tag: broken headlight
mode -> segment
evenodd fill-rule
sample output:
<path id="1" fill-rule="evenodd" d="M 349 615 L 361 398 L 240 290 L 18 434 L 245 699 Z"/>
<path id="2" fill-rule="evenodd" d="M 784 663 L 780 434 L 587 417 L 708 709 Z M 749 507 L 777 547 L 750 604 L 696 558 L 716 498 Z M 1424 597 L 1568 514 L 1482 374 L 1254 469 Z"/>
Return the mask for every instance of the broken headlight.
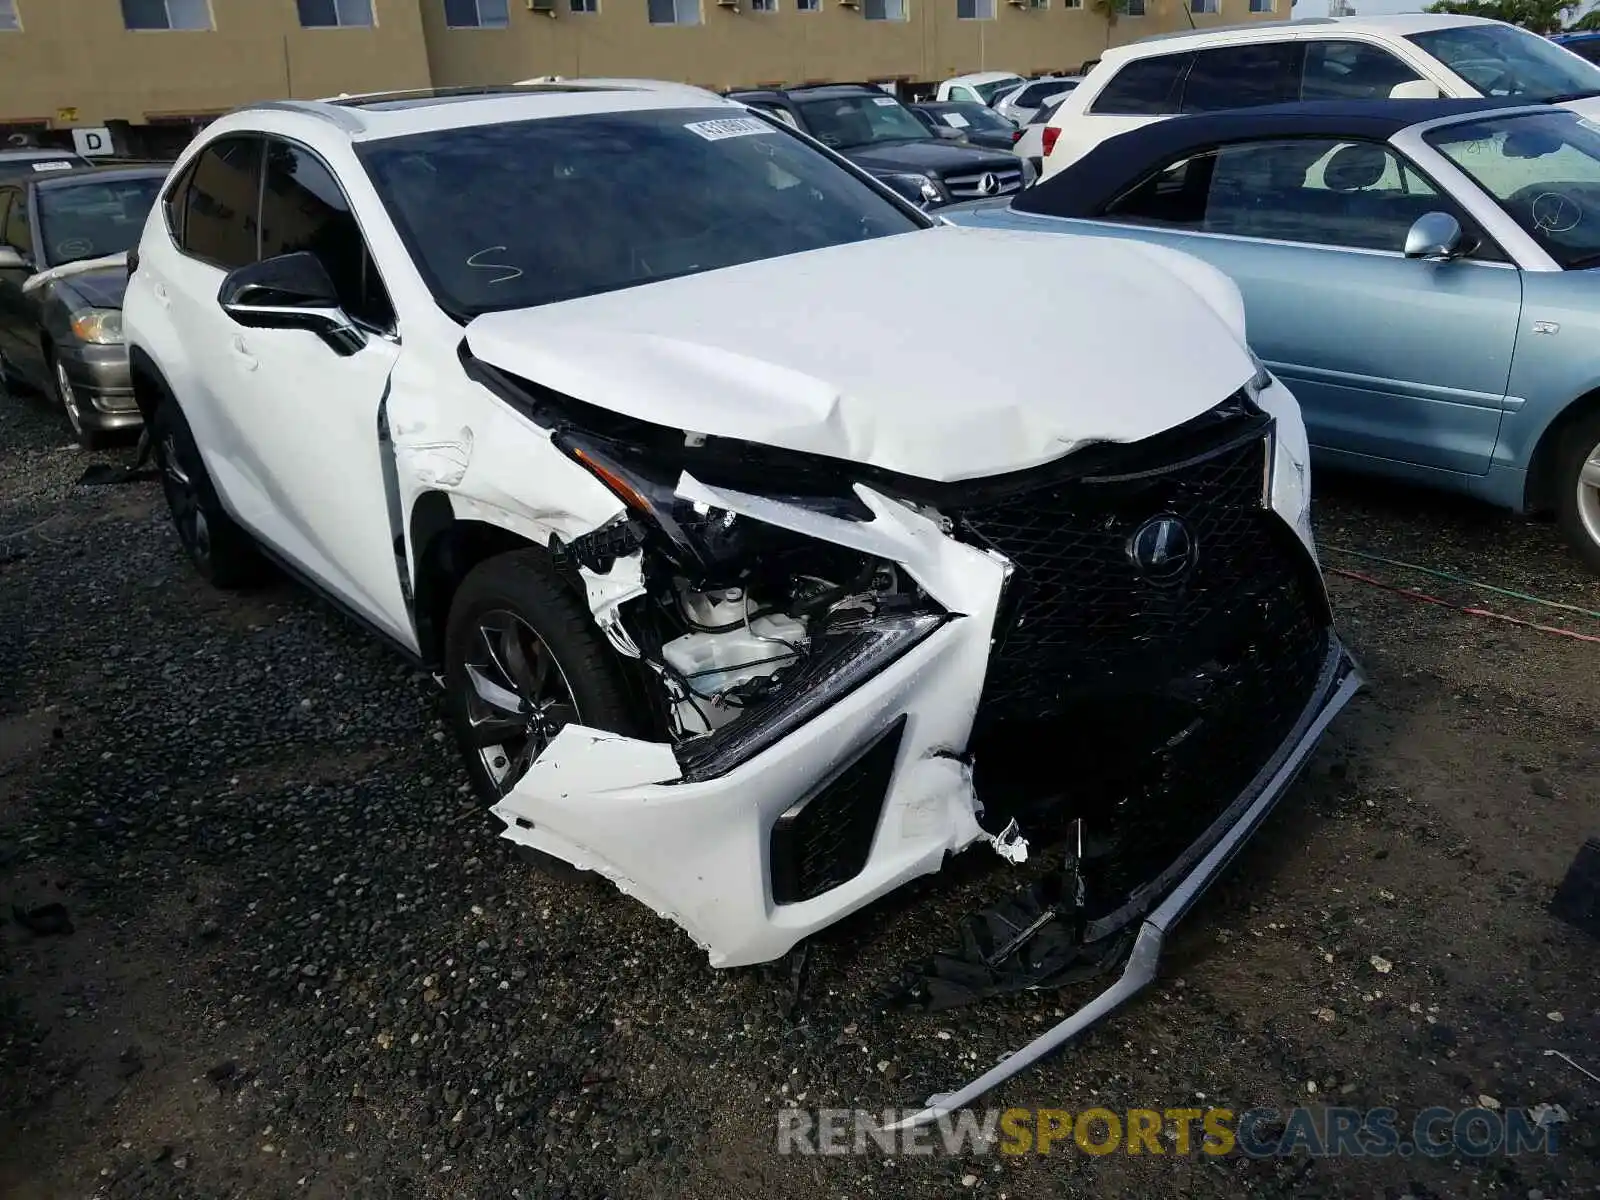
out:
<path id="1" fill-rule="evenodd" d="M 622 461 L 623 456 L 603 443 L 567 435 L 558 440 L 560 447 L 608 488 L 665 543 L 662 548 L 687 569 L 712 572 L 741 561 L 762 550 L 810 540 L 748 517 L 680 499 L 675 493 L 679 472 Z M 869 520 L 873 514 L 848 491 L 842 496 L 810 495 L 802 497 L 771 495 L 772 499 L 795 504 L 808 510 L 848 520 Z"/>
<path id="2" fill-rule="evenodd" d="M 565 449 L 620 499 L 644 528 L 644 574 L 651 601 L 636 618 L 642 661 L 659 676 L 666 715 L 686 782 L 723 775 L 810 721 L 934 631 L 949 615 L 896 564 L 747 515 L 690 503 L 678 497 L 665 469 L 639 469 L 594 443 L 569 441 Z M 873 514 L 852 497 L 762 495 L 764 499 L 841 520 L 868 520 Z"/>

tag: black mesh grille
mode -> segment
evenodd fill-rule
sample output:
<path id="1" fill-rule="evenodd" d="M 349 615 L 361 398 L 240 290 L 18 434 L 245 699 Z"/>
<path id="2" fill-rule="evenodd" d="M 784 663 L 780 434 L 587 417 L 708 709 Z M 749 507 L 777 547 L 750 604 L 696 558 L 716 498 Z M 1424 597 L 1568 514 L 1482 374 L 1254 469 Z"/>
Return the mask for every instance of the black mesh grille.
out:
<path id="1" fill-rule="evenodd" d="M 903 716 L 859 757 L 819 791 L 787 810 L 772 827 L 770 854 L 774 902 L 789 903 L 814 898 L 856 876 L 866 865 L 899 749 L 904 726 Z"/>
<path id="2" fill-rule="evenodd" d="M 982 715 L 1040 717 L 1059 711 L 1074 693 L 1109 683 L 1138 686 L 1147 667 L 1164 668 L 1171 652 L 1192 657 L 1201 639 L 1270 572 L 1284 570 L 1284 554 L 1274 535 L 1275 519 L 1264 504 L 1266 438 L 1253 437 L 1195 461 L 1129 479 L 1081 479 L 1039 489 L 961 513 L 963 526 L 1006 556 L 1016 567 L 1010 600 L 986 682 Z M 1178 516 L 1191 532 L 1197 555 L 1194 567 L 1171 587 L 1151 584 L 1129 557 L 1129 539 L 1148 519 L 1164 514 Z"/>
<path id="3" fill-rule="evenodd" d="M 1264 501 L 1267 439 L 1254 436 L 1133 476 L 1068 481 L 962 513 L 964 527 L 1016 564 L 1008 611 L 1000 622 L 972 746 L 980 796 L 996 822 L 1018 815 L 1031 842 L 1046 844 L 1083 817 L 1090 919 L 1115 911 L 1135 888 L 1161 874 L 1247 787 L 1292 731 L 1312 696 L 1328 647 L 1328 617 L 1313 562 Z M 1128 541 L 1145 522 L 1164 513 L 1179 517 L 1193 534 L 1194 566 L 1171 585 L 1152 583 L 1133 562 Z"/>

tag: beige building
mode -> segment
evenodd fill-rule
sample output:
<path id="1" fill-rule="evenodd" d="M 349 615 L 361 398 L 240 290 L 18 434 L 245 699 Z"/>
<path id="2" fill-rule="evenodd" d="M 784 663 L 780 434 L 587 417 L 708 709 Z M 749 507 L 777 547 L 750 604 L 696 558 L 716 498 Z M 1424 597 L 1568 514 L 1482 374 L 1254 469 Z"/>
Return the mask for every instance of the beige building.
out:
<path id="1" fill-rule="evenodd" d="M 1158 32 L 1269 16 L 1289 0 L 1108 0 L 1122 12 L 1108 20 L 1105 0 L 0 0 L 0 140 L 66 142 L 74 129 L 110 129 L 118 150 L 151 153 L 179 146 L 206 119 L 243 103 L 266 98 L 507 82 L 536 75 L 661 77 L 715 87 L 834 80 L 929 82 L 968 71 L 998 69 L 1027 74 L 1073 70 L 1111 45 Z"/>

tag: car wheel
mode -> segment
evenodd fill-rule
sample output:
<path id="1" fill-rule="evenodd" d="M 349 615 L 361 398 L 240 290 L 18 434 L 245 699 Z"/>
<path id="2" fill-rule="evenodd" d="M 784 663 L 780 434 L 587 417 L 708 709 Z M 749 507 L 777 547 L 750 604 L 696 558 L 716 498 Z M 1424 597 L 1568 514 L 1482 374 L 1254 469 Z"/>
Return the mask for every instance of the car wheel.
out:
<path id="1" fill-rule="evenodd" d="M 621 734 L 633 734 L 636 725 L 614 651 L 599 633 L 586 605 L 559 577 L 542 552 L 534 549 L 504 554 L 481 563 L 468 574 L 454 595 L 446 628 L 444 674 L 451 723 L 476 793 L 492 804 L 513 787 L 564 725 L 579 724 Z"/>
<path id="2" fill-rule="evenodd" d="M 234 522 L 221 505 L 182 411 L 169 399 L 158 406 L 151 423 L 151 440 L 164 491 L 180 543 L 201 577 L 223 590 L 245 587 L 260 581 L 268 572 L 254 539 Z"/>
<path id="3" fill-rule="evenodd" d="M 1556 480 L 1559 491 L 1558 520 L 1563 533 L 1569 543 L 1591 569 L 1600 572 L 1600 411 L 1581 419 L 1564 437 L 1558 462 Z"/>

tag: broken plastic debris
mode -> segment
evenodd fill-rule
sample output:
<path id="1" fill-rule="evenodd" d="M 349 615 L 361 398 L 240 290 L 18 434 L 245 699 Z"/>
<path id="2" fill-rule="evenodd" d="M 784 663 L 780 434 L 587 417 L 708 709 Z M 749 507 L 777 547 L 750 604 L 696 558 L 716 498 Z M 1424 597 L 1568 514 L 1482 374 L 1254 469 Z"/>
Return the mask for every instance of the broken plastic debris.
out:
<path id="1" fill-rule="evenodd" d="M 1570 1122 L 1570 1116 L 1564 1108 L 1558 1104 L 1541 1103 L 1529 1108 L 1528 1113 L 1537 1127 L 1546 1128 Z"/>
<path id="2" fill-rule="evenodd" d="M 1028 861 L 1029 851 L 1028 841 L 1022 836 L 1018 822 L 1014 817 L 999 834 L 989 836 L 989 842 L 996 854 L 1014 865 L 1020 865 Z"/>
<path id="3" fill-rule="evenodd" d="M 1391 972 L 1393 965 L 1389 960 L 1378 955 L 1373 955 L 1370 960 L 1370 964 L 1379 974 L 1387 974 Z"/>

